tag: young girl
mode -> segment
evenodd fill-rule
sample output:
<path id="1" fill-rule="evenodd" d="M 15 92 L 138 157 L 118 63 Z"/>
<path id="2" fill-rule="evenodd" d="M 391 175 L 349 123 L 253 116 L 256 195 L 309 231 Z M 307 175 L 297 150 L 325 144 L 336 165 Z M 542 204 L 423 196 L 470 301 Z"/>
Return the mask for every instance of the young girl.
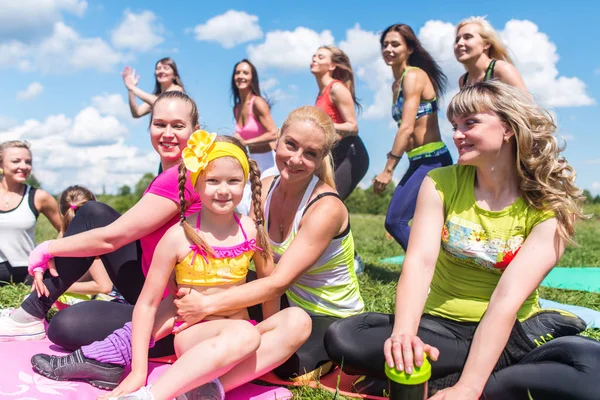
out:
<path id="1" fill-rule="evenodd" d="M 456 27 L 454 50 L 456 60 L 464 65 L 466 73 L 459 78 L 459 87 L 462 89 L 477 82 L 495 79 L 516 87 L 527 92 L 526 86 L 518 71 L 513 64 L 506 48 L 498 34 L 484 17 L 470 17 L 460 22 Z"/>
<path id="2" fill-rule="evenodd" d="M 261 190 L 258 167 L 253 160 L 249 160 L 239 141 L 230 137 L 217 137 L 204 131 L 198 131 L 192 135 L 183 153 L 184 163 L 180 168 L 181 223 L 171 227 L 159 242 L 145 283 L 133 313 L 133 330 L 130 322 L 103 341 L 84 346 L 80 351 L 82 356 L 104 363 L 127 365 L 131 362 L 131 374 L 108 396 L 118 396 L 130 393 L 140 388 L 147 381 L 148 345 L 174 332 L 176 353 L 181 358 L 151 387 L 144 387 L 126 398 L 139 399 L 170 399 L 223 374 L 257 350 L 262 336 L 249 319 L 246 308 L 229 311 L 220 315 L 211 315 L 192 324 L 178 322 L 172 294 L 160 302 L 174 268 L 177 290 L 187 289 L 206 294 L 216 293 L 244 283 L 250 262 L 253 260 L 259 277 L 269 275 L 273 267 L 260 204 Z M 241 199 L 245 183 L 249 178 L 252 184 L 256 221 L 246 216 L 238 216 L 234 210 Z M 187 169 L 192 183 L 202 202 L 202 211 L 185 217 L 186 205 L 184 198 Z M 42 374 L 54 379 L 52 371 L 45 368 L 45 358 L 34 358 L 33 365 Z M 221 384 L 215 381 L 197 390 L 215 390 L 220 399 L 224 396 Z M 278 311 L 279 301 L 275 300 L 265 304 L 264 312 L 269 316 Z M 104 387 L 114 387 L 119 377 L 111 382 L 104 381 Z M 209 352 L 216 352 L 215 362 L 209 362 Z M 204 363 L 197 363 L 199 355 L 203 356 Z"/>
<path id="3" fill-rule="evenodd" d="M 113 284 L 100 259 L 96 258 L 87 272 L 76 282 L 71 285 L 66 293 L 59 297 L 55 304 L 58 309 L 61 310 L 71 305 L 84 301 L 93 299 L 97 294 L 107 294 L 111 292 L 113 288 Z M 87 188 L 78 185 L 74 185 L 66 188 L 61 194 L 59 200 L 59 209 L 62 220 L 62 231 L 58 237 L 62 238 L 62 232 L 66 232 L 72 220 L 80 208 L 89 201 L 96 201 L 95 195 Z"/>

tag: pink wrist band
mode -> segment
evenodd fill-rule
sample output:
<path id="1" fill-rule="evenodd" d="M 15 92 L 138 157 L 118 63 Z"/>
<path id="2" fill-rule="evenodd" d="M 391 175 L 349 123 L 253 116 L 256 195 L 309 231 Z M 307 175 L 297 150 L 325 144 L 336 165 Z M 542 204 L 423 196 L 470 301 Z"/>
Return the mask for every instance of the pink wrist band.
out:
<path id="1" fill-rule="evenodd" d="M 29 274 L 33 276 L 37 272 L 45 272 L 46 269 L 48 269 L 48 261 L 53 258 L 52 254 L 50 253 L 48 248 L 50 243 L 52 240 L 46 241 L 40 244 L 30 253 L 28 263 L 28 270 Z"/>

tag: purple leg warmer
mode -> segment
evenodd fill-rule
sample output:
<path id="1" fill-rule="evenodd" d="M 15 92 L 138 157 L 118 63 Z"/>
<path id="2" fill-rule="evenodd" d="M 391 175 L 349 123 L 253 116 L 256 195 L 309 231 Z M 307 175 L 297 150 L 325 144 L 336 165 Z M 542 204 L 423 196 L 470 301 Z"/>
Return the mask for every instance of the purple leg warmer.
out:
<path id="1" fill-rule="evenodd" d="M 97 361 L 126 366 L 130 366 L 132 358 L 132 323 L 128 322 L 121 328 L 116 330 L 105 339 L 101 341 L 97 341 L 81 348 L 82 352 L 85 357 L 93 359 Z M 152 337 L 148 348 L 154 347 L 154 341 Z"/>

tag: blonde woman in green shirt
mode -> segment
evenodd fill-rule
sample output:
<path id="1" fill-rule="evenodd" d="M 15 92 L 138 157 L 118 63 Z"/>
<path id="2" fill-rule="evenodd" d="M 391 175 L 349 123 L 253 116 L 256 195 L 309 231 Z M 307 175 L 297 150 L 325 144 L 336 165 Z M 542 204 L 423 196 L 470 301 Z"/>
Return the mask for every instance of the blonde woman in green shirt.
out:
<path id="1" fill-rule="evenodd" d="M 332 360 L 343 365 L 345 372 L 370 376 L 357 386 L 376 388 L 384 375 L 384 363 L 409 373 L 422 364 L 425 354 L 433 361 L 430 384 L 435 400 L 518 399 L 593 399 L 598 398 L 596 373 L 600 368 L 600 342 L 574 335 L 585 329 L 585 323 L 572 314 L 539 310 L 538 287 L 545 276 L 557 263 L 574 234 L 576 220 L 583 217 L 581 192 L 574 184 L 574 171 L 560 154 L 561 149 L 553 133 L 556 128 L 550 115 L 519 89 L 497 81 L 485 81 L 466 88 L 454 97 L 448 108 L 447 115 L 454 128 L 454 141 L 459 153 L 458 165 L 432 170 L 421 186 L 407 252 L 397 290 L 395 315 L 369 313 L 335 322 L 326 334 L 326 347 Z"/>

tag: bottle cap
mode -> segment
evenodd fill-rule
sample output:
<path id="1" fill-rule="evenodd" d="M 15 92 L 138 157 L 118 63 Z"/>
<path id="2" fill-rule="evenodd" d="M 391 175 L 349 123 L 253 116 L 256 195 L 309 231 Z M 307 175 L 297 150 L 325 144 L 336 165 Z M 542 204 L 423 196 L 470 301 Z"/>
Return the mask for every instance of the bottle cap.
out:
<path id="1" fill-rule="evenodd" d="M 392 381 L 399 384 L 406 385 L 418 385 L 426 382 L 430 379 L 431 375 L 431 365 L 428 360 L 425 354 L 424 360 L 420 368 L 415 366 L 412 374 L 408 374 L 403 371 L 398 371 L 395 367 L 391 368 L 388 365 L 386 361 L 385 365 L 385 373 L 388 378 Z"/>

